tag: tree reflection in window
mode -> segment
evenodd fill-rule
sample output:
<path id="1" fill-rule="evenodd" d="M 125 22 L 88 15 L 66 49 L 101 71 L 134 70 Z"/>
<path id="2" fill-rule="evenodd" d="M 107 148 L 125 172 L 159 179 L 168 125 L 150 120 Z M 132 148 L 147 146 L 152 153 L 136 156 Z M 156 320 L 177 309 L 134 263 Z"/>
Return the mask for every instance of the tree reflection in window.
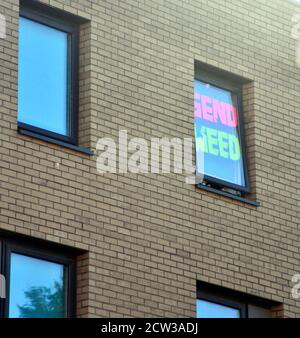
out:
<path id="1" fill-rule="evenodd" d="M 9 317 L 14 318 L 60 318 L 66 316 L 65 307 L 65 270 L 64 265 L 45 260 L 23 255 L 11 253 L 10 278 L 9 305 Z"/>
<path id="2" fill-rule="evenodd" d="M 18 305 L 19 310 L 20 314 L 20 318 L 59 318 L 64 317 L 64 291 L 62 282 L 55 282 L 55 283 L 53 288 L 41 287 L 32 287 L 25 291 L 24 292 L 25 296 L 27 300 L 27 303 L 23 305 Z"/>

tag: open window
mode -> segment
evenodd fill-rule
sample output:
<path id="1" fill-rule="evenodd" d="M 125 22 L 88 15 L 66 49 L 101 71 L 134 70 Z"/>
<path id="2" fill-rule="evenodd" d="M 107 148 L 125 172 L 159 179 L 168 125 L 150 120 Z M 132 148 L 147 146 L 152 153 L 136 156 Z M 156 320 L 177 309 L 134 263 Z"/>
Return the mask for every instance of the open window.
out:
<path id="1" fill-rule="evenodd" d="M 245 80 L 224 71 L 218 71 L 215 68 L 196 63 L 195 68 L 194 93 L 194 121 L 196 152 L 196 161 L 198 174 L 204 177 L 203 185 L 210 187 L 216 190 L 227 192 L 233 195 L 242 196 L 246 193 L 250 193 L 250 186 L 248 178 L 246 149 L 244 137 L 244 129 L 242 99 L 242 91 Z"/>

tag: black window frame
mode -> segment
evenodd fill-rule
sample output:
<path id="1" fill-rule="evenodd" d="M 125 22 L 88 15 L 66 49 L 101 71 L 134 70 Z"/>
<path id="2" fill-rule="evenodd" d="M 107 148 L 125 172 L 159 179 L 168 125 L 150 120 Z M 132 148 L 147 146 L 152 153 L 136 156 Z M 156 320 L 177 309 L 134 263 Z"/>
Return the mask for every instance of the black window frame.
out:
<path id="1" fill-rule="evenodd" d="M 6 282 L 6 298 L 0 300 L 0 318 L 9 318 L 9 307 L 10 285 L 10 267 L 11 254 L 14 253 L 60 264 L 64 265 L 65 285 L 65 318 L 74 318 L 76 313 L 76 271 L 75 252 L 69 249 L 55 245 L 53 246 L 47 242 L 36 240 L 26 239 L 22 236 L 17 239 L 13 238 L 19 236 L 0 234 L 0 273 L 5 276 Z"/>
<path id="2" fill-rule="evenodd" d="M 68 84 L 67 107 L 68 128 L 69 132 L 68 135 L 64 135 L 60 134 L 28 124 L 24 123 L 18 121 L 18 127 L 19 131 L 23 131 L 30 132 L 33 136 L 35 135 L 45 137 L 76 146 L 78 145 L 78 111 L 79 71 L 79 25 L 81 20 L 73 15 L 42 4 L 27 0 L 20 3 L 20 16 L 67 33 L 68 35 Z"/>
<path id="3" fill-rule="evenodd" d="M 197 281 L 197 291 L 196 293 L 197 299 L 206 301 L 236 309 L 240 310 L 240 318 L 249 318 L 249 306 L 253 305 L 267 310 L 271 311 L 272 307 L 276 307 L 282 304 L 276 301 L 267 299 L 257 296 L 246 294 L 242 292 L 230 289 L 205 282 L 201 281 Z"/>
<path id="4" fill-rule="evenodd" d="M 220 72 L 212 67 L 207 67 L 207 69 L 195 65 L 195 73 L 194 80 L 196 80 L 213 86 L 231 93 L 231 94 L 236 95 L 237 99 L 238 118 L 239 124 L 238 128 L 239 134 L 239 139 L 242 156 L 245 185 L 239 185 L 204 174 L 203 178 L 206 183 L 210 184 L 214 188 L 220 189 L 227 188 L 243 193 L 250 193 L 251 189 L 249 179 L 247 161 L 247 153 L 245 140 L 245 136 L 243 106 L 243 99 L 242 86 L 246 81 L 239 77 L 233 76 L 226 72 Z"/>

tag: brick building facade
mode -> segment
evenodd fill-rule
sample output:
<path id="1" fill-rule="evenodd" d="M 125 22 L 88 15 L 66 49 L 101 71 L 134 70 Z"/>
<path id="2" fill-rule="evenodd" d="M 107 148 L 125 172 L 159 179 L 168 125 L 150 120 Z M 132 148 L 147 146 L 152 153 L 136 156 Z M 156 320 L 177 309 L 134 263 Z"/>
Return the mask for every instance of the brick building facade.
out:
<path id="1" fill-rule="evenodd" d="M 80 17 L 79 70 L 79 147 L 95 150 L 91 155 L 18 132 L 18 64 L 19 0 L 0 1 L 0 12 L 6 19 L 6 39 L 0 39 L 1 72 L 0 87 L 0 234 L 18 234 L 76 250 L 76 316 L 81 317 L 151 316 L 156 317 L 196 317 L 197 282 L 205 282 L 273 302 L 272 313 L 276 316 L 295 317 L 300 315 L 299 301 L 291 298 L 292 276 L 300 272 L 299 229 L 300 186 L 299 109 L 300 71 L 295 62 L 296 41 L 291 35 L 293 16 L 300 8 L 283 0 L 213 0 L 152 0 L 107 1 L 103 0 L 43 0 L 39 2 Z M 244 125 L 249 178 L 251 191 L 246 194 L 247 200 L 260 203 L 254 205 L 185 183 L 185 176 L 176 174 L 100 174 L 96 171 L 96 142 L 101 137 L 118 137 L 119 130 L 127 130 L 129 137 L 140 137 L 148 140 L 152 137 L 194 137 L 194 78 L 197 65 L 242 79 Z"/>

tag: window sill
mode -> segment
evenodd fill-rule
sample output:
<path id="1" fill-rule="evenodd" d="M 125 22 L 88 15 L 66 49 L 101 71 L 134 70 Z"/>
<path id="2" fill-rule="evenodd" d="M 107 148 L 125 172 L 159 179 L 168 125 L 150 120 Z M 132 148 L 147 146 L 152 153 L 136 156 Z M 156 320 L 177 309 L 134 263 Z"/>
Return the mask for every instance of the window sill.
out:
<path id="1" fill-rule="evenodd" d="M 87 155 L 94 155 L 94 153 L 92 150 L 78 146 L 74 145 L 58 140 L 42 135 L 27 130 L 20 127 L 18 127 L 18 132 L 23 135 L 28 136 L 47 142 L 64 147 Z"/>
<path id="2" fill-rule="evenodd" d="M 234 195 L 227 192 L 221 191 L 217 189 L 200 184 L 198 184 L 197 187 L 203 190 L 214 193 L 234 200 L 248 204 L 252 206 L 259 207 L 260 205 L 260 203 L 243 197 L 237 196 Z"/>

